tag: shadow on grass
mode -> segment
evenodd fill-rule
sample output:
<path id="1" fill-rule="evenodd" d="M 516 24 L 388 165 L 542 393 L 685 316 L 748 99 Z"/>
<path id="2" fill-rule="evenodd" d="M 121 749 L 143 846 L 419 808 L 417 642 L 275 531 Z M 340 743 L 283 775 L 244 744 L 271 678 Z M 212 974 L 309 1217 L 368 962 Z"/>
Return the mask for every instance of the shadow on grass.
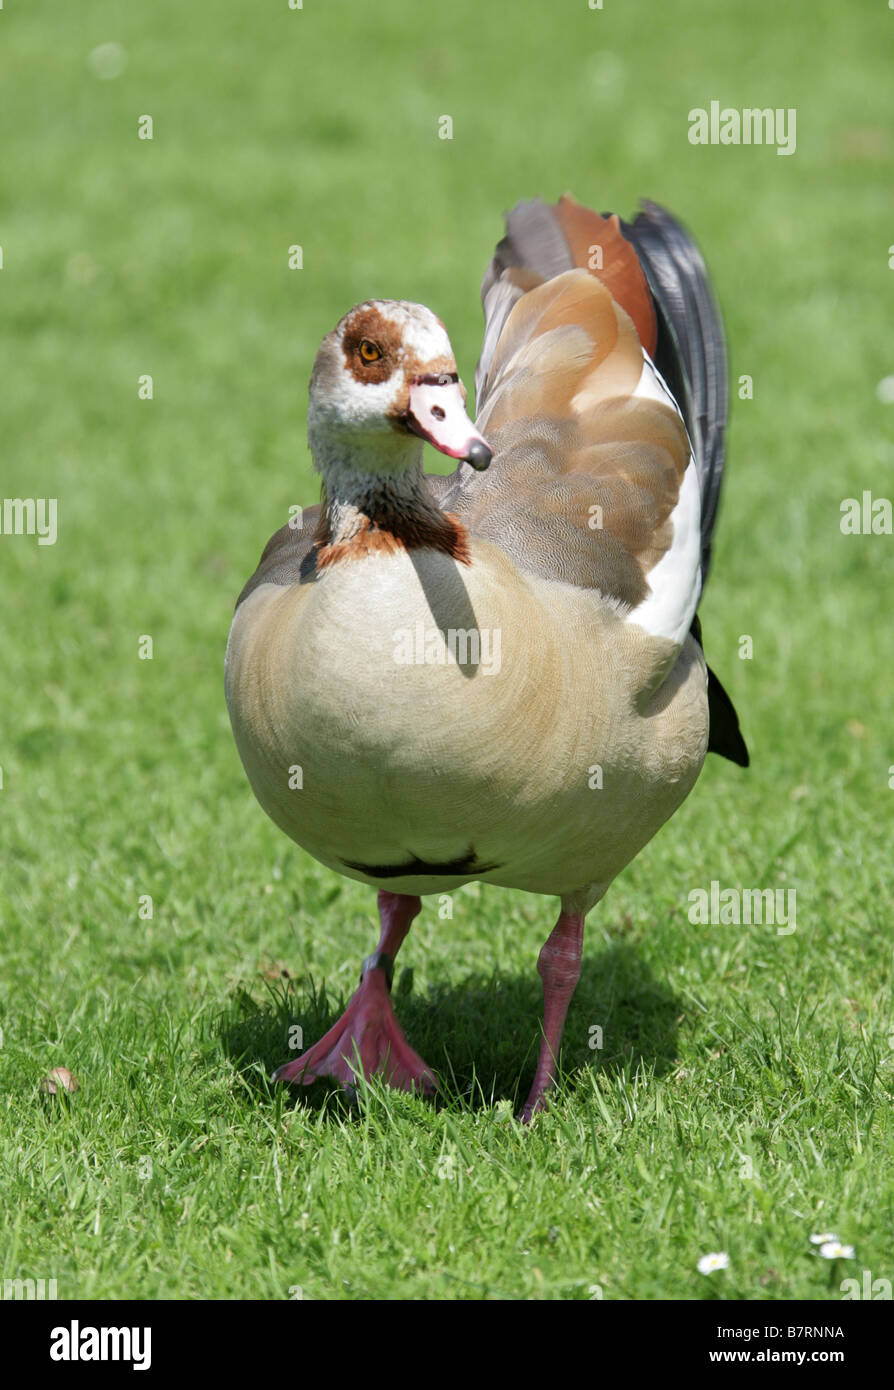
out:
<path id="1" fill-rule="evenodd" d="M 433 986 L 423 995 L 412 992 L 410 971 L 397 974 L 394 991 L 395 1009 L 409 1042 L 437 1072 L 443 1089 L 440 1099 L 479 1109 L 506 1097 L 519 1106 L 532 1081 L 540 1039 L 543 992 L 535 969 L 525 976 L 471 975 L 460 982 Z M 561 1053 L 561 1075 L 572 1084 L 575 1071 L 592 1067 L 629 1074 L 641 1062 L 661 1076 L 673 1065 L 677 1051 L 677 1020 L 682 1010 L 679 998 L 655 977 L 629 945 L 619 943 L 584 962 L 579 983 L 569 1011 Z M 348 1000 L 331 998 L 311 980 L 283 980 L 269 986 L 265 1001 L 243 990 L 238 993 L 217 1027 L 217 1043 L 233 1062 L 249 1089 L 260 1097 L 270 1094 L 269 1074 L 299 1050 L 289 1045 L 290 1028 L 300 1027 L 302 1048 L 311 1047 L 338 1018 Z M 334 1083 L 322 1081 L 309 1087 L 289 1087 L 294 1103 L 318 1110 L 343 1097 Z"/>

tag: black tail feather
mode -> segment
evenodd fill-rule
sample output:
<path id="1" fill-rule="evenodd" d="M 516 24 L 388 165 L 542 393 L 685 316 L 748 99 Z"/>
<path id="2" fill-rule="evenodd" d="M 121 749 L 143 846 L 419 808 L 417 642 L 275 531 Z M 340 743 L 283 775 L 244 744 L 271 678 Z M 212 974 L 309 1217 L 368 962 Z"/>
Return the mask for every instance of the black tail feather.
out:
<path id="1" fill-rule="evenodd" d="M 748 767 L 750 763 L 749 753 L 740 729 L 737 713 L 727 693 L 712 669 L 708 667 L 709 738 L 707 751 L 716 753 L 742 767 Z"/>
<path id="2" fill-rule="evenodd" d="M 714 752 L 743 767 L 750 766 L 750 756 L 739 726 L 738 715 L 727 692 L 711 668 L 707 666 L 708 682 L 707 689 L 709 713 L 709 728 L 708 751 Z M 700 618 L 696 615 L 692 623 L 690 631 L 697 642 L 703 647 Z"/>

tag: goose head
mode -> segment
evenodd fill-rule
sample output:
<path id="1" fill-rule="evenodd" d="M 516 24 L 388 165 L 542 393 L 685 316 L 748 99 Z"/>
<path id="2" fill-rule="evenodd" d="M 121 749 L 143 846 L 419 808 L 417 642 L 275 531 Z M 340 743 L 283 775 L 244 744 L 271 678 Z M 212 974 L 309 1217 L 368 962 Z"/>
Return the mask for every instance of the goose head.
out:
<path id="1" fill-rule="evenodd" d="M 419 469 L 423 439 L 446 455 L 463 460 L 479 471 L 488 467 L 493 453 L 466 413 L 464 387 L 459 378 L 453 351 L 444 325 L 426 306 L 406 301 L 372 300 L 354 307 L 323 340 L 314 363 L 310 383 L 308 438 L 315 465 L 321 473 L 344 471 L 396 475 Z"/>

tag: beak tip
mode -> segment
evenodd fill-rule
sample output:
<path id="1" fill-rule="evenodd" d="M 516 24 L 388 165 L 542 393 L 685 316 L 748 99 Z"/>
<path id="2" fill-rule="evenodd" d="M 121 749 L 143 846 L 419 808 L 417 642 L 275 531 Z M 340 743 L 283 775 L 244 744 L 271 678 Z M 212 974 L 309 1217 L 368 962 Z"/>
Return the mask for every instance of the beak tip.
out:
<path id="1" fill-rule="evenodd" d="M 483 471 L 487 469 L 492 461 L 493 451 L 482 440 L 475 440 L 470 445 L 463 459 L 477 471 Z"/>

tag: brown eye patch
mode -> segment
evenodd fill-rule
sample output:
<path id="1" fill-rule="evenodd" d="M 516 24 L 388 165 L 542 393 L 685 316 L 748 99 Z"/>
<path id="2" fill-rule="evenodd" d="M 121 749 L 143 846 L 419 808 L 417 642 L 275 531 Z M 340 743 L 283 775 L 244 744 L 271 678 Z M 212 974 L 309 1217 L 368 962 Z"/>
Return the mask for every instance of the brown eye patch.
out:
<path id="1" fill-rule="evenodd" d="M 390 322 L 373 307 L 359 309 L 350 316 L 345 327 L 342 343 L 347 367 L 357 381 L 366 384 L 381 383 L 389 379 L 397 363 L 401 344 L 401 331 L 397 325 Z"/>

